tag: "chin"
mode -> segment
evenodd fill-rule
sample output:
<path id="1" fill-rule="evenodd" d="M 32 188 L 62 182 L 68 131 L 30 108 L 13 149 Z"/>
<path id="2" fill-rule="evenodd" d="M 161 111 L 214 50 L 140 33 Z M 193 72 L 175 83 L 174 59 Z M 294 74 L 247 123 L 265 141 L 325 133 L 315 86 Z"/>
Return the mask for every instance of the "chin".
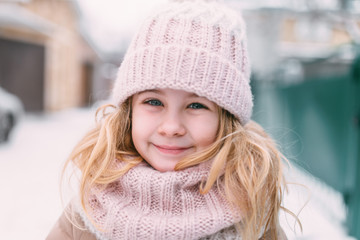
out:
<path id="1" fill-rule="evenodd" d="M 155 169 L 160 172 L 165 172 L 174 171 L 174 167 L 170 168 L 172 167 L 162 167 L 160 168 L 156 167 L 152 167 Z"/>
<path id="2" fill-rule="evenodd" d="M 163 172 L 174 171 L 175 165 L 171 166 L 172 165 L 166 166 L 161 166 L 149 164 L 152 168 L 160 172 Z"/>

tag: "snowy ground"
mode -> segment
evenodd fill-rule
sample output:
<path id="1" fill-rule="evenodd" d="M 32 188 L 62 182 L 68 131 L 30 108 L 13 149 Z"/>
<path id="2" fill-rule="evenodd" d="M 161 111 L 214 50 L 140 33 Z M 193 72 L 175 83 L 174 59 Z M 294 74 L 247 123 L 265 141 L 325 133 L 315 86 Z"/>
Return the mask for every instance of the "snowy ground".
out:
<path id="1" fill-rule="evenodd" d="M 27 115 L 17 127 L 12 136 L 11 142 L 0 145 L 0 239 L 13 240 L 25 239 L 30 240 L 44 239 L 61 212 L 63 207 L 60 199 L 59 180 L 61 168 L 66 158 L 75 144 L 94 122 L 94 109 L 77 109 L 49 115 Z M 303 226 L 303 233 L 301 234 L 299 228 L 295 227 L 296 233 L 292 230 L 295 226 L 292 216 L 281 214 L 281 223 L 289 239 L 318 240 L 326 239 L 347 240 L 354 239 L 347 236 L 343 224 L 345 217 L 345 208 L 338 193 L 329 188 L 319 181 L 296 168 L 287 170 L 288 181 L 305 184 L 309 189 L 296 185 L 289 185 L 289 191 L 285 199 L 285 206 L 296 214 L 310 197 L 310 200 L 299 216 Z"/>

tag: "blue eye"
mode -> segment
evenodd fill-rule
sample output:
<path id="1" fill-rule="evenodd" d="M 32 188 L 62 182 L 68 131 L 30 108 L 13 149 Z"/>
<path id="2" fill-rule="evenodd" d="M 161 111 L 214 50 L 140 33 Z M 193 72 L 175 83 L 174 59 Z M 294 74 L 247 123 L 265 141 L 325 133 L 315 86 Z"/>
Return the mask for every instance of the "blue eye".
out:
<path id="1" fill-rule="evenodd" d="M 192 103 L 187 107 L 194 109 L 209 109 L 207 107 L 202 104 L 198 103 Z"/>
<path id="2" fill-rule="evenodd" d="M 156 99 L 151 99 L 146 101 L 145 102 L 145 103 L 153 106 L 163 106 L 162 102 Z"/>

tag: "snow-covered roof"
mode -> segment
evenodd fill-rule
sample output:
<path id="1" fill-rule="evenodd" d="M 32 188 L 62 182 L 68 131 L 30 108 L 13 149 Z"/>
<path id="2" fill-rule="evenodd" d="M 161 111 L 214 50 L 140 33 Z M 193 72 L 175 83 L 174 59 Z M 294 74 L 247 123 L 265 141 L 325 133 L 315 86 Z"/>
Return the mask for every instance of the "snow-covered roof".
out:
<path id="1" fill-rule="evenodd" d="M 54 24 L 39 16 L 29 11 L 24 8 L 12 3 L 0 3 L 0 27 L 4 26 L 7 27 L 11 27 L 23 29 L 27 29 L 32 30 L 45 35 L 50 36 L 53 31 L 56 27 Z"/>
<path id="2" fill-rule="evenodd" d="M 100 51 L 107 56 L 113 55 L 118 56 L 124 53 L 138 23 L 145 14 L 145 10 L 150 9 L 157 4 L 165 2 L 168 0 L 134 0 L 130 1 L 124 0 L 106 0 L 100 1 L 77 0 L 81 14 L 80 19 L 80 25 L 83 30 L 83 35 Z M 312 11 L 316 11 L 325 13 L 337 13 L 344 9 L 344 5 L 358 5 L 358 8 L 353 7 L 351 11 L 360 13 L 360 0 L 354 0 L 350 1 L 342 0 L 222 0 L 236 9 L 249 10 L 278 10 L 292 14 L 297 13 L 301 14 L 294 14 L 298 16 Z"/>
<path id="3" fill-rule="evenodd" d="M 281 9 L 299 11 L 309 11 L 313 10 L 322 11 L 329 11 L 348 10 L 352 12 L 360 12 L 360 0 L 351 0 L 353 1 L 345 0 L 251 0 L 226 0 L 226 2 L 242 5 L 244 9 L 257 9 L 261 8 L 276 9 Z"/>

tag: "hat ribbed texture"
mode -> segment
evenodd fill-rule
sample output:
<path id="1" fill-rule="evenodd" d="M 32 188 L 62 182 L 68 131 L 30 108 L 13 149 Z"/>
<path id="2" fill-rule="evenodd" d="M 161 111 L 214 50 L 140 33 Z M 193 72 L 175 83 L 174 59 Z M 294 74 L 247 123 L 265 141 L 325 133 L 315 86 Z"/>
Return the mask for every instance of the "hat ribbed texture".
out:
<path id="1" fill-rule="evenodd" d="M 119 69 L 113 92 L 113 99 L 116 104 L 120 104 L 133 94 L 145 90 L 157 88 L 168 88 L 184 90 L 207 98 L 235 115 L 245 125 L 250 119 L 253 105 L 251 91 L 249 83 L 250 69 L 246 42 L 245 25 L 240 15 L 217 2 L 191 1 L 171 2 L 150 17 L 146 19 L 133 39 Z"/>

